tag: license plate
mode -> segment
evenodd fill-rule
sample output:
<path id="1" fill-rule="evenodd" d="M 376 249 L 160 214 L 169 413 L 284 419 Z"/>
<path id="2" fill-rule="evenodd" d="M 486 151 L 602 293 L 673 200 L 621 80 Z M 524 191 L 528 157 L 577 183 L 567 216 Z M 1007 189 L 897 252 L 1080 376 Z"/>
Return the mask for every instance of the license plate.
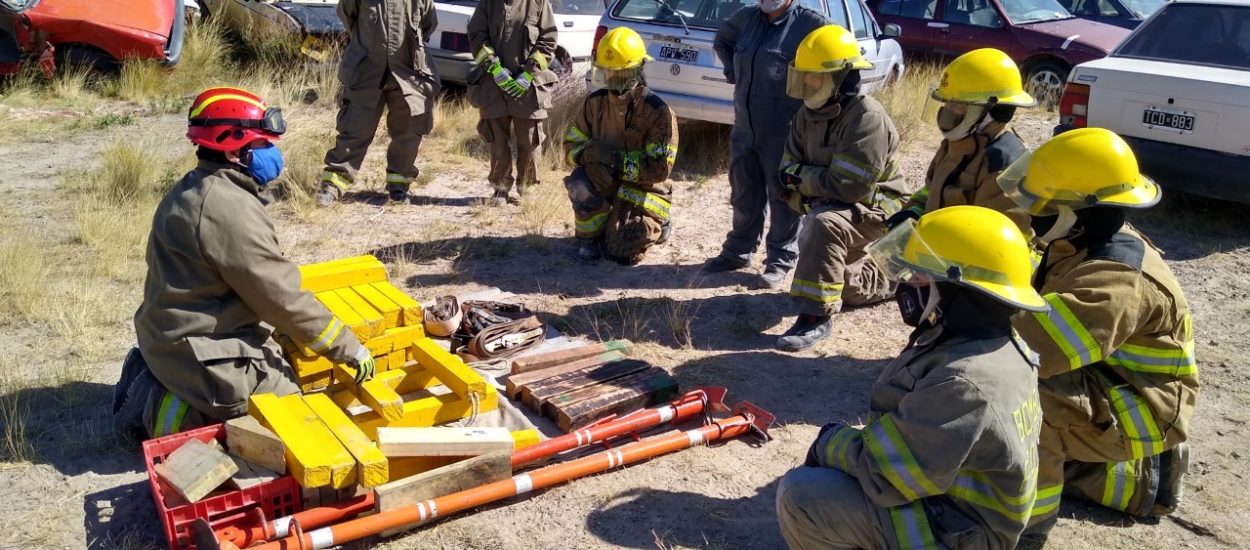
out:
<path id="1" fill-rule="evenodd" d="M 688 63 L 695 63 L 698 57 L 699 49 L 670 45 L 666 45 L 660 47 L 659 56 L 662 59 L 677 61 Z"/>
<path id="2" fill-rule="evenodd" d="M 1195 117 L 1192 113 L 1181 111 L 1170 111 L 1161 109 L 1154 107 L 1147 107 L 1143 112 L 1142 123 L 1148 127 L 1175 131 L 1181 133 L 1191 133 L 1194 129 Z"/>

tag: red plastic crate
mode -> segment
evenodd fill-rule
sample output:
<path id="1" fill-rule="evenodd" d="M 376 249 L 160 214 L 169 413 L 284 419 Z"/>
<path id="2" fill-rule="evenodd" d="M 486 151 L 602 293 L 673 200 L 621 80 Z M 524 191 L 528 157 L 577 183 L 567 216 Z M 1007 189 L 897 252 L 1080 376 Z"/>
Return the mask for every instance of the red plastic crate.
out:
<path id="1" fill-rule="evenodd" d="M 143 451 L 152 494 L 171 550 L 191 549 L 190 526 L 196 518 L 205 518 L 216 532 L 229 527 L 241 528 L 258 527 L 256 510 L 263 512 L 263 517 L 270 520 L 302 511 L 301 491 L 294 478 L 288 475 L 247 489 L 214 494 L 195 503 L 171 506 L 166 503 L 154 467 L 191 438 L 196 438 L 206 443 L 215 438 L 224 444 L 226 435 L 224 424 L 222 423 L 143 442 Z"/>

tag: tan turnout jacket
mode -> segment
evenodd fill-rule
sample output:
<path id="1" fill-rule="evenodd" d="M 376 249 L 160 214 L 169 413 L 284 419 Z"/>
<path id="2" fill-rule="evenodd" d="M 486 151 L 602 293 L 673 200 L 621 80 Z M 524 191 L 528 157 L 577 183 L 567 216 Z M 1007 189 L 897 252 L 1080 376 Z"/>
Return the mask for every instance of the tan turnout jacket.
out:
<path id="1" fill-rule="evenodd" d="M 557 43 L 557 30 L 551 5 L 548 0 L 482 0 L 477 5 L 467 25 L 471 53 L 476 56 L 480 49 L 487 45 L 494 49 L 503 66 L 515 77 L 522 73 L 527 60 L 532 59 L 538 70 L 533 76 L 534 88 L 520 99 L 513 99 L 505 95 L 489 74 L 484 74 L 478 82 L 470 84 L 469 95 L 484 119 L 498 118 L 507 116 L 531 119 L 547 118 L 546 109 L 550 107 L 552 88 L 557 80 L 556 74 L 549 68 Z"/>
<path id="2" fill-rule="evenodd" d="M 926 173 L 926 184 L 911 197 L 908 206 L 927 212 L 954 205 L 977 205 L 1005 213 L 1027 237 L 1032 234 L 1029 214 L 1004 194 L 997 181 L 998 175 L 1027 151 L 1025 144 L 1006 124 L 994 122 L 982 133 L 977 133 L 954 142 L 943 140 Z"/>
<path id="3" fill-rule="evenodd" d="M 339 0 L 338 13 L 349 33 L 350 41 L 342 56 L 338 76 L 345 88 L 353 91 L 375 89 L 380 94 L 384 79 L 387 74 L 394 76 L 414 117 L 423 114 L 433 107 L 433 99 L 442 86 L 427 57 L 426 42 L 437 27 L 437 19 L 432 0 Z"/>

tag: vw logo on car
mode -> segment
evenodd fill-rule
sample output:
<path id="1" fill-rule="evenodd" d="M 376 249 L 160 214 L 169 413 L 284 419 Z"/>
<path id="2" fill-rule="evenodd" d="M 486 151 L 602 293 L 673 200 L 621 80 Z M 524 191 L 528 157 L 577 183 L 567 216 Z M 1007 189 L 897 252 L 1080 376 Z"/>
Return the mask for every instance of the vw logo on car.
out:
<path id="1" fill-rule="evenodd" d="M 681 70 L 681 66 L 675 63 L 670 66 L 670 73 L 674 76 L 676 76 L 680 74 Z"/>

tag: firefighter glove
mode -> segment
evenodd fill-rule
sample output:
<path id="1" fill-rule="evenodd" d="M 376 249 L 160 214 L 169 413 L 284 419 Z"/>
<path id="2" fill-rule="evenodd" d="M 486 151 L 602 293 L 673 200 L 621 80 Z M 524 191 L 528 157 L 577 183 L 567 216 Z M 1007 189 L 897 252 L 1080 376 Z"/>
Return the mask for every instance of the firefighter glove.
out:
<path id="1" fill-rule="evenodd" d="M 887 229 L 891 230 L 909 219 L 918 220 L 923 213 L 918 206 L 913 206 L 902 210 L 890 216 L 885 222 Z"/>
<path id="2" fill-rule="evenodd" d="M 824 425 L 819 432 L 809 449 L 803 466 L 812 467 L 828 467 L 826 460 L 826 450 L 829 440 L 842 424 L 835 422 Z"/>
<path id="3" fill-rule="evenodd" d="M 492 77 L 497 86 L 508 95 L 512 86 L 516 85 L 509 71 L 497 62 L 495 62 L 486 70 Z"/>
<path id="4" fill-rule="evenodd" d="M 523 97 L 529 90 L 532 86 L 533 77 L 529 71 L 525 71 L 514 79 L 515 86 L 513 95 L 517 98 Z"/>
<path id="5" fill-rule="evenodd" d="M 475 58 L 475 62 L 480 66 L 487 68 L 500 64 L 500 61 L 495 52 L 490 46 L 484 45 L 479 50 Z"/>
<path id="6" fill-rule="evenodd" d="M 802 165 L 794 164 L 784 170 L 778 172 L 778 180 L 782 188 L 792 191 L 796 191 L 802 182 L 802 178 L 799 174 Z"/>
<path id="7" fill-rule="evenodd" d="M 368 349 L 362 346 L 360 351 L 354 359 L 349 361 L 349 365 L 356 370 L 355 381 L 357 385 L 373 378 L 375 374 L 376 367 L 376 363 Z"/>
<path id="8" fill-rule="evenodd" d="M 788 195 L 786 195 L 785 200 L 786 204 L 793 211 L 801 215 L 805 215 L 811 211 L 811 202 L 809 198 L 796 191 L 790 191 Z"/>

